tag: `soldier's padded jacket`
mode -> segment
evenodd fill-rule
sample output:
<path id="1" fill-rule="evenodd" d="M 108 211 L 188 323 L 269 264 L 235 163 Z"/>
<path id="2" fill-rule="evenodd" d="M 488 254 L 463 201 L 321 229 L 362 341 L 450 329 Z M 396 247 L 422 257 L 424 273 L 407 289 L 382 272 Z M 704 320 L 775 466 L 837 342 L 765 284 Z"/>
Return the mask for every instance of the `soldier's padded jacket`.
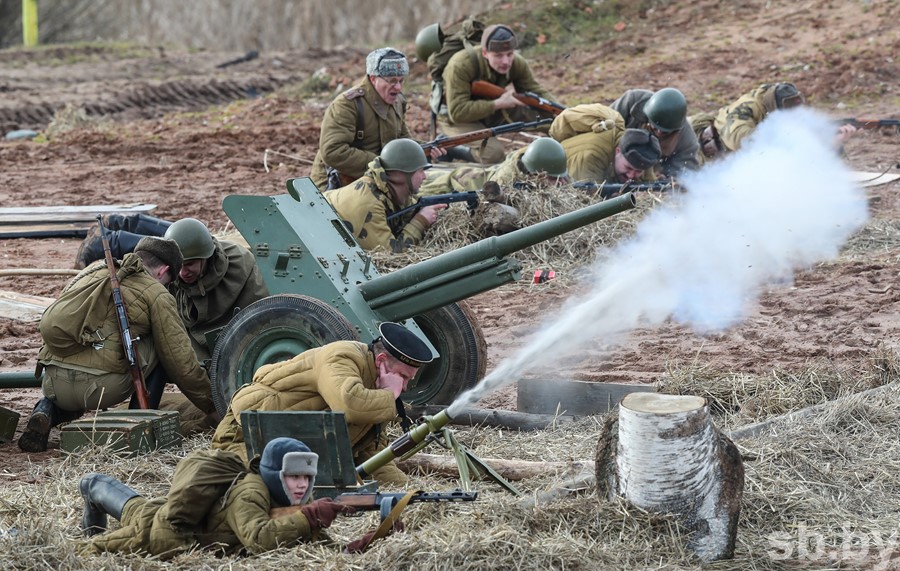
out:
<path id="1" fill-rule="evenodd" d="M 337 96 L 326 110 L 321 125 L 318 151 L 315 156 L 310 177 L 319 189 L 325 189 L 327 182 L 326 167 L 330 166 L 346 177 L 354 180 L 363 176 L 368 164 L 379 154 L 387 143 L 398 138 L 411 138 L 405 120 L 406 102 L 401 94 L 393 105 L 387 105 L 366 76 L 350 89 Z M 359 124 L 363 127 L 363 136 L 359 140 L 357 133 Z M 358 121 L 358 107 L 363 111 L 362 120 Z"/>
<path id="2" fill-rule="evenodd" d="M 224 502 L 216 501 L 200 527 L 192 533 L 177 533 L 166 521 L 167 497 L 150 500 L 140 497 L 133 498 L 126 503 L 119 529 L 96 536 L 83 548 L 84 552 L 146 553 L 168 558 L 197 545 L 220 550 L 222 554 L 256 554 L 310 539 L 314 533 L 306 517 L 298 510 L 287 516 L 270 519 L 269 510 L 276 506 L 266 485 L 258 474 L 250 473 L 243 477 L 227 491 Z"/>
<path id="3" fill-rule="evenodd" d="M 348 230 L 365 250 L 369 251 L 380 247 L 388 251 L 399 253 L 421 241 L 428 226 L 424 218 L 419 214 L 402 216 L 390 222 L 386 221 L 388 216 L 415 203 L 411 195 L 405 204 L 396 204 L 387 183 L 387 176 L 380 159 L 377 157 L 369 164 L 368 169 L 363 177 L 346 186 L 324 192 L 324 196 L 344 222 Z"/>
<path id="4" fill-rule="evenodd" d="M 193 284 L 187 284 L 179 279 L 175 282 L 173 290 L 181 317 L 188 329 L 195 352 L 201 360 L 209 358 L 211 352 L 205 336 L 206 332 L 226 325 L 233 316 L 235 308 L 243 308 L 270 295 L 251 251 L 237 244 L 213 238 L 215 249 L 208 261 L 205 274 Z"/>
<path id="5" fill-rule="evenodd" d="M 762 120 L 774 109 L 774 91 L 777 84 L 764 84 L 743 95 L 731 104 L 718 110 L 714 123 L 724 147 L 730 151 L 735 151 L 740 148 L 742 140 L 751 134 Z"/>
<path id="6" fill-rule="evenodd" d="M 464 123 L 481 122 L 491 127 L 510 122 L 502 112 L 494 109 L 493 99 L 473 99 L 471 83 L 476 80 L 483 80 L 504 88 L 512 83 L 516 92 L 531 92 L 547 99 L 554 100 L 553 96 L 536 81 L 526 60 L 519 53 L 515 54 L 511 68 L 507 74 L 501 75 L 491 68 L 479 49 L 464 49 L 451 56 L 443 73 L 444 86 L 448 116 L 450 123 Z"/>
<path id="7" fill-rule="evenodd" d="M 424 182 L 418 193 L 422 195 L 430 195 L 453 192 L 477 191 L 482 189 L 486 181 L 495 181 L 503 188 L 510 188 L 515 182 L 530 177 L 520 167 L 521 158 L 528 146 L 519 149 L 509 154 L 502 163 L 488 168 L 481 166 L 462 166 L 447 172 L 437 172 L 435 176 Z"/>
<path id="8" fill-rule="evenodd" d="M 228 412 L 217 428 L 212 443 L 213 448 L 226 450 L 242 455 L 246 460 L 246 451 L 240 422 L 240 413 L 245 410 L 270 411 L 332 411 L 344 413 L 354 454 L 374 454 L 378 448 L 373 429 L 376 425 L 394 420 L 397 415 L 395 397 L 390 390 L 376 388 L 377 371 L 373 354 L 367 345 L 356 341 L 338 341 L 304 352 L 290 360 L 263 366 L 254 374 L 253 383 L 238 390 L 232 398 Z"/>
<path id="9" fill-rule="evenodd" d="M 587 180 L 601 182 L 619 182 L 615 170 L 615 152 L 625 131 L 624 120 L 619 113 L 607 106 L 600 104 L 584 104 L 568 108 L 555 118 L 551 125 L 549 135 L 561 143 L 566 153 L 568 174 L 573 181 Z M 644 180 L 655 180 L 652 168 L 645 171 Z"/>
<path id="10" fill-rule="evenodd" d="M 699 142 L 689 122 L 686 118 L 677 136 L 672 141 L 674 145 L 667 141 L 669 148 L 660 140 L 662 148 L 662 156 L 655 170 L 669 177 L 673 177 L 681 174 L 686 170 L 696 170 L 700 166 L 697 156 L 700 149 Z M 624 118 L 626 128 L 636 128 L 649 130 L 650 123 L 644 111 L 644 106 L 654 92 L 642 89 L 633 89 L 627 91 L 609 106 L 614 109 Z"/>
<path id="11" fill-rule="evenodd" d="M 38 355 L 39 362 L 96 373 L 125 373 L 130 369 L 122 345 L 107 267 L 103 261 L 90 265 L 71 281 L 60 296 L 43 314 L 39 327 L 43 343 Z M 132 337 L 141 339 L 137 343 L 153 343 L 160 361 L 170 379 L 192 403 L 205 413 L 215 411 L 208 377 L 192 350 L 189 337 L 177 309 L 174 297 L 148 272 L 137 255 L 130 253 L 125 255 L 117 274 L 124 303 L 127 309 Z"/>

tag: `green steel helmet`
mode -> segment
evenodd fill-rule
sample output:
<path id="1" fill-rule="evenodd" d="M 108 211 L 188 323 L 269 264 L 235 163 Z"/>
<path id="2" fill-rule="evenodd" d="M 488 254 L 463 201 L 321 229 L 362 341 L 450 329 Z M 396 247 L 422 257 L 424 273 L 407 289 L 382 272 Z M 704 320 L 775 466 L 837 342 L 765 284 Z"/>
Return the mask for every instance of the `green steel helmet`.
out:
<path id="1" fill-rule="evenodd" d="M 426 63 L 430 55 L 440 50 L 442 47 L 444 39 L 444 35 L 439 24 L 435 23 L 424 28 L 419 31 L 415 39 L 415 44 L 416 54 L 419 60 Z"/>
<path id="2" fill-rule="evenodd" d="M 427 160 L 425 153 L 420 144 L 408 138 L 399 138 L 391 141 L 384 146 L 380 155 L 382 167 L 387 171 L 392 170 L 408 173 L 412 173 L 420 169 L 426 169 L 432 166 Z"/>
<path id="3" fill-rule="evenodd" d="M 551 137 L 541 137 L 531 143 L 522 156 L 522 163 L 530 174 L 535 174 L 543 172 L 550 176 L 559 177 L 567 176 L 567 159 L 565 151 L 560 143 Z"/>
<path id="4" fill-rule="evenodd" d="M 172 239 L 177 243 L 185 261 L 210 258 L 215 250 L 215 245 L 211 234 L 206 226 L 199 220 L 192 218 L 184 218 L 171 224 L 165 234 L 165 238 Z"/>
<path id="5" fill-rule="evenodd" d="M 664 133 L 671 133 L 681 129 L 687 114 L 687 103 L 685 97 L 678 89 L 667 87 L 655 92 L 647 101 L 644 107 L 644 112 L 652 127 Z"/>

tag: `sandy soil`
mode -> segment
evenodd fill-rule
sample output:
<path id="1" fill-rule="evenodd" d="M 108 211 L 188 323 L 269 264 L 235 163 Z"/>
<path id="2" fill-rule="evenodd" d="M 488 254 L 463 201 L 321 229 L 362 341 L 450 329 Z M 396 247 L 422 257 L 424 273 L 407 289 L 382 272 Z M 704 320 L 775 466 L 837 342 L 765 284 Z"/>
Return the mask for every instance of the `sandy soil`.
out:
<path id="1" fill-rule="evenodd" d="M 252 61 L 219 70 L 215 67 L 235 54 L 180 53 L 154 48 L 126 54 L 97 47 L 60 47 L 35 54 L 15 50 L 0 52 L 0 129 L 45 129 L 56 111 L 69 102 L 86 109 L 89 119 L 83 126 L 54 136 L 49 142 L 0 141 L 0 204 L 7 206 L 89 205 L 145 202 L 159 205 L 154 213 L 164 218 L 197 217 L 219 231 L 229 224 L 220 203 L 227 194 L 280 195 L 288 178 L 306 175 L 317 146 L 319 119 L 331 96 L 309 96 L 296 87 L 323 66 L 330 72 L 332 86 L 346 85 L 363 69 L 366 50 L 265 54 Z M 544 57 L 534 57 L 537 78 L 549 84 L 562 102 L 610 101 L 626 88 L 676 86 L 685 91 L 693 110 L 712 110 L 762 82 L 780 79 L 795 81 L 812 105 L 836 117 L 855 115 L 896 117 L 900 76 L 895 54 L 900 53 L 900 33 L 895 25 L 896 1 L 797 3 L 784 0 L 723 3 L 707 0 L 683 3 L 647 12 L 644 18 L 631 21 L 617 37 L 597 41 L 595 50 L 568 54 L 563 63 Z M 847 364 L 867 359 L 880 344 L 895 349 L 900 331 L 897 245 L 900 241 L 900 182 L 869 188 L 873 225 L 859 241 L 858 252 L 800 273 L 791 287 L 771 288 L 746 322 L 722 334 L 700 337 L 674 324 L 635 332 L 623 347 L 585 352 L 567 363 L 566 377 L 595 381 L 647 383 L 660 379 L 669 367 L 694 363 L 716 371 L 755 373 L 801 368 L 818 359 Z M 541 317 L 559 307 L 569 292 L 553 283 L 541 288 L 524 283 L 471 299 L 489 346 L 489 370 L 534 334 Z M 71 268 L 80 239 L 4 239 L 0 268 Z M 897 131 L 865 131 L 847 144 L 846 159 L 856 170 L 882 172 L 899 161 Z M 0 371 L 33 369 L 40 340 L 36 325 L 0 317 Z M 408 120 L 415 137 L 427 139 L 425 68 L 416 62 L 410 81 Z M 53 298 L 64 284 L 65 276 L 0 276 L 0 289 Z M 0 457 L 9 478 L 27 473 L 27 463 L 59 452 L 26 456 L 13 444 L 0 445 Z M 21 412 L 20 431 L 39 390 L 0 390 L 0 405 Z M 515 409 L 515 390 L 511 386 L 483 400 L 483 406 Z M 264 151 L 269 148 L 301 159 L 270 154 L 264 168 Z M 702 13 L 706 26 L 696 25 Z"/>

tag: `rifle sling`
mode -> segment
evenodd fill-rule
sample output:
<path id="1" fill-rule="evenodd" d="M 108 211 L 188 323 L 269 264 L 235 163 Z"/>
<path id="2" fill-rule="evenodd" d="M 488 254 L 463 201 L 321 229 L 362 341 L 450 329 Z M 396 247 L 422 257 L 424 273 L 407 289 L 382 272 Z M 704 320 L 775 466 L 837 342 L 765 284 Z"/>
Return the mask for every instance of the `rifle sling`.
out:
<path id="1" fill-rule="evenodd" d="M 420 491 L 409 491 L 393 507 L 388 515 L 381 522 L 369 542 L 362 546 L 361 552 L 366 551 L 373 542 L 388 535 L 399 520 L 402 512 L 416 494 L 420 493 Z"/>

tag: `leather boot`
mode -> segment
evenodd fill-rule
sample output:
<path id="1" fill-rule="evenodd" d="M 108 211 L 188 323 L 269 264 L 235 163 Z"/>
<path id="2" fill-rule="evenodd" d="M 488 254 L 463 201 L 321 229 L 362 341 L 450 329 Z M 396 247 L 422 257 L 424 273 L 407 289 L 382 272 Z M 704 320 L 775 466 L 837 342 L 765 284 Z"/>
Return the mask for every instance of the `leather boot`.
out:
<path id="1" fill-rule="evenodd" d="M 140 495 L 120 481 L 107 475 L 96 473 L 89 473 L 82 478 L 79 485 L 85 503 L 82 520 L 82 528 L 85 536 L 92 536 L 107 530 L 107 516 L 110 515 L 121 521 L 123 509 L 129 500 Z"/>
<path id="2" fill-rule="evenodd" d="M 18 445 L 21 450 L 32 453 L 43 452 L 47 450 L 47 445 L 51 428 L 57 424 L 57 411 L 55 406 L 50 399 L 43 397 L 37 403 L 27 422 L 25 430 L 18 440 Z"/>
<path id="3" fill-rule="evenodd" d="M 89 230 L 78 250 L 76 254 L 74 269 L 83 269 L 92 262 L 101 259 L 104 255 L 101 236 L 99 230 L 99 226 L 95 224 Z"/>
<path id="4" fill-rule="evenodd" d="M 134 214 L 129 216 L 117 215 L 110 215 L 107 217 L 109 230 L 121 230 L 130 233 L 145 236 L 155 236 L 160 237 L 164 236 L 172 222 L 144 214 Z"/>

